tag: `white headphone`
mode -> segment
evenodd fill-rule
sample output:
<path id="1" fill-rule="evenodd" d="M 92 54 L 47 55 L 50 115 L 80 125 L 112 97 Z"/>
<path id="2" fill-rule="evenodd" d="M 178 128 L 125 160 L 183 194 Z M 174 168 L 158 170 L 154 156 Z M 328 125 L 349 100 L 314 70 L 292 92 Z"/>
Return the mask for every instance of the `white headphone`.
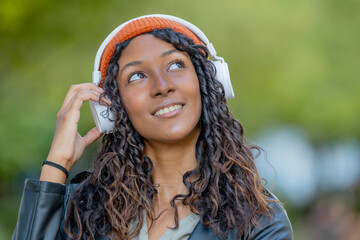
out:
<path id="1" fill-rule="evenodd" d="M 198 28 L 194 25 L 182 19 L 169 15 L 155 14 L 152 15 L 146 15 L 136 18 L 130 20 L 122 24 L 112 31 L 105 39 L 100 46 L 98 50 L 95 58 L 94 67 L 94 71 L 92 75 L 93 83 L 99 85 L 102 79 L 101 74 L 99 70 L 100 66 L 101 58 L 105 49 L 108 44 L 117 33 L 125 26 L 129 23 L 135 20 L 148 17 L 158 17 L 170 20 L 178 23 L 184 26 L 194 33 L 205 45 L 209 51 L 210 55 L 213 59 L 211 59 L 216 69 L 216 79 L 223 85 L 225 92 L 225 99 L 234 98 L 234 94 L 230 79 L 230 77 L 227 63 L 225 62 L 223 58 L 216 55 L 216 51 L 213 45 L 209 41 L 203 32 Z M 114 122 L 109 119 L 114 119 L 111 111 L 107 112 L 107 106 L 101 105 L 98 103 L 90 100 L 90 105 L 93 117 L 95 122 L 98 129 L 101 133 L 112 133 L 114 126 Z"/>

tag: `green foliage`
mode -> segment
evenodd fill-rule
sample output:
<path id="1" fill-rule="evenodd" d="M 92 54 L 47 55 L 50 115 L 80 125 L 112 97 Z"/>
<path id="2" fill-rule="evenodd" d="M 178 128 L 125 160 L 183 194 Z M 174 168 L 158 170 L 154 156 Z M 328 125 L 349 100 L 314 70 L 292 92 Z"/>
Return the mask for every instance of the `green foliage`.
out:
<path id="1" fill-rule="evenodd" d="M 203 30 L 214 44 L 220 56 L 224 57 L 229 65 L 236 98 L 229 101 L 230 108 L 244 126 L 247 134 L 254 136 L 266 128 L 287 124 L 295 124 L 306 130 L 315 142 L 330 141 L 335 138 L 360 138 L 359 120 L 360 112 L 360 62 L 359 1 L 351 0 L 338 1 L 332 0 L 276 1 L 239 1 L 231 0 L 167 1 L 163 0 L 145 1 L 140 0 L 126 1 L 113 0 L 97 1 L 45 1 L 1 0 L 0 5 L 0 117 L 0 181 L 13 178 L 26 169 L 38 169 L 49 149 L 55 125 L 55 116 L 70 85 L 90 81 L 94 57 L 98 47 L 106 35 L 119 24 L 131 18 L 145 14 L 160 13 L 175 15 L 190 21 Z M 84 133 L 94 125 L 86 103 L 80 123 L 80 132 Z M 1 238 L 9 239 L 0 226 Z"/>
<path id="2" fill-rule="evenodd" d="M 347 0 L 340 3 L 336 1 L 309 1 L 293 2 L 276 0 L 270 3 L 266 1 L 248 2 L 227 1 L 223 2 L 210 1 L 184 1 L 180 2 L 162 1 L 83 1 L 37 1 L 33 2 L 8 0 L 0 2 L 0 41 L 1 61 L 0 132 L 1 147 L 0 152 L 0 178 L 12 178 L 19 168 L 38 167 L 49 149 L 55 124 L 55 116 L 70 85 L 90 81 L 94 56 L 98 47 L 105 36 L 117 25 L 133 17 L 150 13 L 167 13 L 179 16 L 194 23 L 203 30 L 229 64 L 236 95 L 235 99 L 229 101 L 229 106 L 250 135 L 254 135 L 266 128 L 286 124 L 296 124 L 308 131 L 313 140 L 320 141 L 336 138 L 360 137 L 360 129 L 357 118 L 360 114 L 359 54 L 359 20 L 357 16 L 358 2 Z M 85 133 L 93 124 L 89 111 L 85 110 L 81 122 L 81 131 Z"/>

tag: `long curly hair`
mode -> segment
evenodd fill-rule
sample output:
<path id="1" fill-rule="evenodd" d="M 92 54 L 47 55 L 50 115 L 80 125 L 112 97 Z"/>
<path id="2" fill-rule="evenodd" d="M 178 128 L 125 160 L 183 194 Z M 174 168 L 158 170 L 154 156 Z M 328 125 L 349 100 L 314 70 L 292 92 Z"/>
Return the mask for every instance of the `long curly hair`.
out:
<path id="1" fill-rule="evenodd" d="M 172 199 L 171 204 L 175 211 L 174 219 L 176 224 L 175 229 L 179 227 L 179 217 L 176 202 L 180 200 L 184 205 L 188 205 L 192 212 L 199 215 L 202 224 L 213 229 L 215 233 L 224 238 L 229 230 L 236 229 L 238 238 L 257 224 L 257 219 L 263 214 L 271 215 L 267 198 L 254 162 L 255 154 L 260 151 L 259 147 L 246 144 L 242 126 L 233 116 L 227 107 L 223 87 L 215 78 L 216 71 L 212 62 L 208 60 L 208 52 L 205 46 L 195 44 L 191 39 L 170 29 L 155 30 L 145 34 L 152 34 L 157 38 L 170 43 L 178 50 L 188 53 L 194 66 L 199 81 L 202 106 L 202 111 L 200 119 L 201 132 L 196 144 L 196 153 L 197 167 L 183 175 L 183 182 L 188 190 L 188 194 L 178 194 Z M 112 103 L 110 108 L 115 114 L 115 126 L 114 133 L 103 136 L 102 145 L 93 164 L 91 175 L 82 182 L 80 187 L 71 196 L 69 209 L 64 228 L 73 239 L 95 239 L 106 234 L 112 239 L 131 239 L 138 235 L 145 218 L 144 211 L 150 219 L 156 219 L 153 209 L 153 197 L 157 192 L 156 187 L 152 179 L 153 165 L 150 159 L 143 154 L 144 142 L 140 135 L 133 126 L 122 104 L 116 77 L 119 69 L 118 62 L 122 52 L 129 45 L 130 39 L 117 45 L 109 65 L 104 83 L 105 94 L 109 97 Z"/>

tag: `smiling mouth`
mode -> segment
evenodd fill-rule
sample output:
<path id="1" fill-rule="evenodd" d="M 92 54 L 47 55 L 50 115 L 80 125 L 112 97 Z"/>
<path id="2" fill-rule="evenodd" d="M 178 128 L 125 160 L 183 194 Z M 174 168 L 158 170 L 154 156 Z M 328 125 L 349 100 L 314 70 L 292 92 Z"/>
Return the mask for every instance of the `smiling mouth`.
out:
<path id="1" fill-rule="evenodd" d="M 169 107 L 165 107 L 159 110 L 153 115 L 158 116 L 159 116 L 175 111 L 182 108 L 184 106 L 180 104 L 177 104 Z"/>

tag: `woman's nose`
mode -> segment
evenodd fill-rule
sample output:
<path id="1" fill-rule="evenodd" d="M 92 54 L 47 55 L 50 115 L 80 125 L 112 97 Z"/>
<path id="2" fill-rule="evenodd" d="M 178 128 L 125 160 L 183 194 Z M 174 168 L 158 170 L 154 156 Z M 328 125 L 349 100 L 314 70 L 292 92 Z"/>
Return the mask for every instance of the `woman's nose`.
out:
<path id="1" fill-rule="evenodd" d="M 158 96 L 166 96 L 170 93 L 175 91 L 175 85 L 173 81 L 170 76 L 169 76 L 164 73 L 158 72 L 152 76 L 152 81 L 151 96 L 155 97 Z"/>

